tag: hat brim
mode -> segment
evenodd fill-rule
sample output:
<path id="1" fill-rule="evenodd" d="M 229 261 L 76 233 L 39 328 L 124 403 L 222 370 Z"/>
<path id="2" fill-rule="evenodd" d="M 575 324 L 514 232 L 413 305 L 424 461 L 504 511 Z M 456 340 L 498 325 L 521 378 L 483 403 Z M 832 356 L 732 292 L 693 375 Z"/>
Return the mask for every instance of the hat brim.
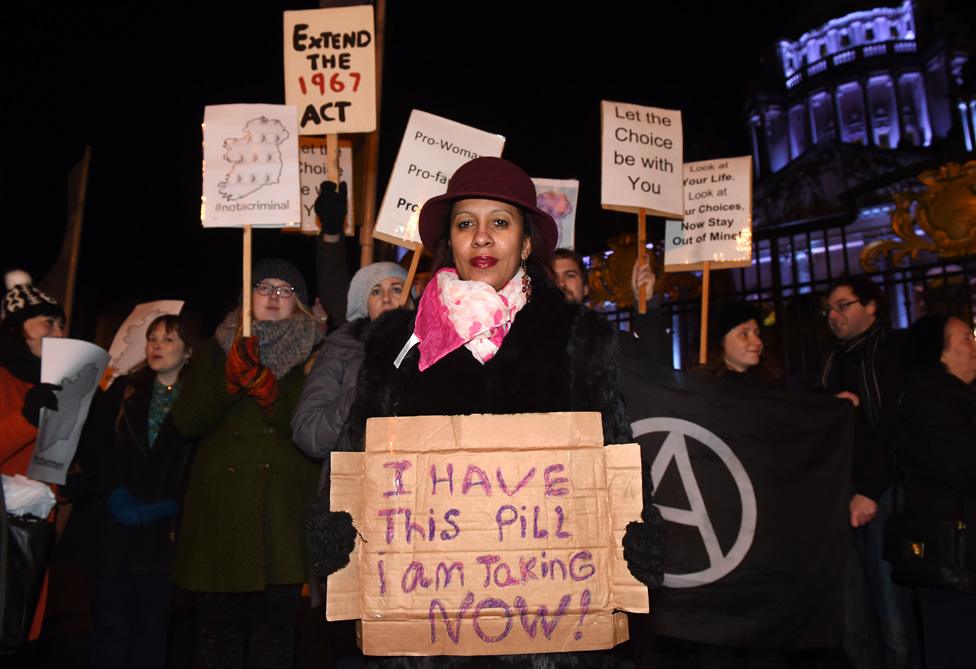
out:
<path id="1" fill-rule="evenodd" d="M 539 233 L 548 248 L 538 249 L 543 255 L 551 256 L 558 241 L 558 228 L 551 215 L 535 206 L 513 198 L 507 198 L 495 192 L 471 190 L 460 193 L 450 193 L 430 198 L 423 206 L 419 215 L 418 230 L 423 244 L 432 254 L 436 254 L 438 244 L 447 231 L 447 221 L 454 203 L 466 199 L 483 199 L 499 201 L 516 206 L 530 217 L 530 226 Z"/>

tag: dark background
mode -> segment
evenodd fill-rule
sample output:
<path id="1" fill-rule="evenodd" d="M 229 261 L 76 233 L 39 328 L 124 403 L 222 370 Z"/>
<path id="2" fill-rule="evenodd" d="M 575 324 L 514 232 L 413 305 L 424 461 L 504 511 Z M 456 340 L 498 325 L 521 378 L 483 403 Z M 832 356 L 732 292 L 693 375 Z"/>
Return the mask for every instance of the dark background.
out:
<path id="1" fill-rule="evenodd" d="M 133 303 L 160 298 L 183 298 L 211 324 L 237 296 L 240 270 L 240 230 L 202 230 L 199 220 L 201 181 L 201 125 L 204 105 L 246 102 L 283 103 L 282 10 L 316 7 L 317 2 L 210 3 L 191 10 L 175 5 L 81 6 L 27 5 L 3 10 L 6 146 L 3 159 L 4 209 L 0 269 L 21 266 L 41 280 L 57 257 L 65 224 L 66 174 L 90 144 L 93 152 L 82 243 L 75 336 L 90 336 L 96 314 L 127 310 Z M 600 99 L 683 110 L 686 161 L 751 153 L 743 107 L 750 87 L 766 70 L 771 85 L 783 86 L 772 46 L 777 38 L 791 38 L 845 12 L 878 4 L 861 2 L 630 2 L 578 5 L 539 2 L 425 3 L 392 0 L 388 3 L 382 105 L 378 196 L 382 196 L 411 108 L 420 109 L 507 137 L 504 155 L 538 177 L 582 179 L 576 245 L 584 254 L 599 251 L 610 236 L 634 228 L 634 217 L 600 210 Z M 312 239 L 273 231 L 255 231 L 255 258 L 282 253 L 296 262 L 314 285 Z"/>

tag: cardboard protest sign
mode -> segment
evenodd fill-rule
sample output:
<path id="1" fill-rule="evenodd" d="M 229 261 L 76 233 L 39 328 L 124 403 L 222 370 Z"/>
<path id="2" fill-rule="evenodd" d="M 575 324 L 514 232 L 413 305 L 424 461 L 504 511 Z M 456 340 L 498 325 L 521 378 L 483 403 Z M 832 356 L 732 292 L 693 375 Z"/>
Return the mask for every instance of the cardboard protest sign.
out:
<path id="1" fill-rule="evenodd" d="M 339 141 L 339 172 L 337 176 L 329 175 L 327 167 L 328 159 L 327 143 L 324 138 L 304 136 L 299 139 L 299 168 L 301 184 L 301 229 L 303 233 L 318 234 L 321 227 L 314 210 L 314 203 L 320 191 L 321 183 L 326 180 L 335 181 L 345 180 L 347 184 L 347 220 L 354 220 L 353 184 L 351 176 L 353 172 L 353 162 L 352 143 L 348 141 Z"/>
<path id="2" fill-rule="evenodd" d="M 604 208 L 631 212 L 643 209 L 652 214 L 681 219 L 682 211 L 682 173 L 683 151 L 682 125 L 680 111 L 662 109 L 608 101 L 602 101 L 602 178 L 601 201 Z"/>
<path id="3" fill-rule="evenodd" d="M 184 304 L 183 300 L 160 300 L 137 305 L 123 323 L 115 335 L 109 350 L 110 359 L 108 369 L 112 379 L 129 372 L 146 360 L 146 337 L 149 324 L 159 316 L 179 314 Z"/>
<path id="4" fill-rule="evenodd" d="M 303 136 L 345 133 L 372 132 L 376 127 L 376 95 L 375 50 L 373 8 L 370 4 L 350 7 L 330 8 L 284 12 L 284 66 L 286 103 L 298 108 L 300 132 Z"/>
<path id="5" fill-rule="evenodd" d="M 203 190 L 201 217 L 203 227 L 274 227 L 299 226 L 301 218 L 300 193 L 298 166 L 298 137 L 295 107 L 276 105 L 256 105 L 236 104 L 205 107 Z"/>
<path id="6" fill-rule="evenodd" d="M 703 269 L 704 263 L 709 262 L 712 269 L 747 266 L 751 264 L 752 240 L 752 160 L 750 156 L 718 159 L 684 164 L 683 174 L 685 206 L 683 221 L 668 220 L 666 224 L 665 245 L 665 271 L 687 271 Z"/>
<path id="7" fill-rule="evenodd" d="M 446 192 L 448 181 L 458 167 L 472 159 L 483 156 L 500 157 L 504 146 L 505 138 L 418 110 L 412 110 L 379 212 L 373 234 L 376 238 L 413 249 L 420 241 L 417 228 L 420 209 L 426 200 Z"/>
<path id="8" fill-rule="evenodd" d="M 434 416 L 371 419 L 367 425 L 365 453 L 333 453 L 332 460 L 331 509 L 348 509 L 361 536 L 349 566 L 329 577 L 327 615 L 330 620 L 361 618 L 361 645 L 366 655 L 481 655 L 560 652 L 608 648 L 628 638 L 627 617 L 618 611 L 648 612 L 647 589 L 630 575 L 622 556 L 621 542 L 627 522 L 639 519 L 642 507 L 640 457 L 637 444 L 603 446 L 599 413 L 557 413 L 516 415 Z"/>
<path id="9" fill-rule="evenodd" d="M 533 178 L 537 193 L 537 206 L 551 215 L 557 224 L 558 232 L 557 248 L 574 248 L 575 220 L 580 185 L 578 180 L 562 180 L 539 178 Z"/>
<path id="10" fill-rule="evenodd" d="M 76 451 L 80 435 L 86 419 L 92 398 L 109 360 L 109 354 L 99 347 L 85 341 L 63 338 L 46 338 L 42 340 L 41 382 L 61 385 L 61 390 L 57 391 L 58 411 L 41 408 L 40 418 L 33 456 L 27 472 L 28 478 L 63 485 L 69 467 Z"/>

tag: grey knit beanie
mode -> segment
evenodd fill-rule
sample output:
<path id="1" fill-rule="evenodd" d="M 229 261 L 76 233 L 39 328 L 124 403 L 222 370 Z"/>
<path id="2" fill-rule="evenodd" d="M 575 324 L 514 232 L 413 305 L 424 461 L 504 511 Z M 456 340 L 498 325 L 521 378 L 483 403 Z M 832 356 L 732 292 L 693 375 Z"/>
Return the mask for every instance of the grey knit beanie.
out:
<path id="1" fill-rule="evenodd" d="M 266 279 L 273 278 L 288 282 L 295 290 L 295 294 L 303 304 L 308 305 L 308 294 L 305 281 L 300 271 L 290 262 L 281 258 L 272 258 L 261 259 L 252 269 L 252 280 L 255 285 Z"/>
<path id="2" fill-rule="evenodd" d="M 347 308 L 346 317 L 347 321 L 368 317 L 367 300 L 368 295 L 372 288 L 386 278 L 395 277 L 405 281 L 407 272 L 400 266 L 391 262 L 377 262 L 366 266 L 357 271 L 351 281 L 347 297 Z"/>

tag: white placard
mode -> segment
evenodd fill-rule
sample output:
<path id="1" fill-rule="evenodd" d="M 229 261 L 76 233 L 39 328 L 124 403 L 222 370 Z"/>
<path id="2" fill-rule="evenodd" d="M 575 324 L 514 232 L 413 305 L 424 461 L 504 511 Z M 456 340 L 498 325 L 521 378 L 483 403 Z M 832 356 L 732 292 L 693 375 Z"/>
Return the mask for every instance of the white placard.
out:
<path id="1" fill-rule="evenodd" d="M 485 156 L 500 157 L 504 147 L 505 138 L 418 110 L 412 110 L 381 206 L 374 230 L 374 236 L 389 242 L 410 248 L 419 243 L 418 222 L 420 208 L 428 198 L 446 193 L 448 181 L 458 167 L 475 158 Z"/>
<path id="2" fill-rule="evenodd" d="M 301 228 L 303 233 L 318 234 L 320 226 L 314 210 L 314 205 L 320 190 L 321 183 L 326 180 L 337 181 L 329 176 L 327 166 L 328 151 L 325 138 L 302 136 L 300 140 L 299 168 L 300 174 L 302 211 Z M 347 220 L 354 220 L 353 173 L 352 142 L 342 141 L 339 144 L 339 171 L 338 180 L 345 180 L 347 185 Z"/>
<path id="3" fill-rule="evenodd" d="M 375 42 L 373 8 L 368 5 L 284 12 L 284 66 L 286 103 L 298 109 L 300 134 L 307 135 L 371 132 L 376 128 Z"/>
<path id="4" fill-rule="evenodd" d="M 109 354 L 98 346 L 84 341 L 60 338 L 46 338 L 42 340 L 41 382 L 59 385 L 63 388 L 55 392 L 58 400 L 58 411 L 41 408 L 37 437 L 31 462 L 26 473 L 29 478 L 50 483 L 63 484 L 69 467 L 76 451 L 80 435 L 86 419 L 92 398 L 109 360 Z"/>
<path id="5" fill-rule="evenodd" d="M 635 211 L 642 208 L 652 214 L 676 218 L 682 217 L 682 173 L 683 149 L 681 111 L 662 109 L 608 101 L 601 101 L 602 136 L 602 179 L 601 200 L 603 208 L 627 211 Z"/>
<path id="6" fill-rule="evenodd" d="M 665 271 L 687 271 L 700 269 L 705 261 L 725 267 L 747 266 L 751 263 L 752 241 L 752 187 L 752 160 L 750 156 L 716 159 L 685 164 L 683 171 L 685 204 L 683 221 L 670 220 L 666 221 L 665 246 Z"/>
<path id="7" fill-rule="evenodd" d="M 203 190 L 201 217 L 203 227 L 242 227 L 248 224 L 257 227 L 299 227 L 301 218 L 296 108 L 290 106 L 233 104 L 205 107 Z"/>
<path id="8" fill-rule="evenodd" d="M 537 206 L 551 215 L 557 224 L 558 232 L 557 248 L 574 248 L 575 221 L 580 183 L 578 180 L 563 180 L 540 178 L 533 178 L 537 193 Z"/>
<path id="9" fill-rule="evenodd" d="M 112 381 L 120 375 L 127 374 L 146 360 L 146 338 L 149 324 L 159 316 L 179 314 L 184 304 L 182 300 L 160 300 L 137 305 L 123 323 L 115 335 L 109 350 L 109 365 L 112 369 Z"/>

